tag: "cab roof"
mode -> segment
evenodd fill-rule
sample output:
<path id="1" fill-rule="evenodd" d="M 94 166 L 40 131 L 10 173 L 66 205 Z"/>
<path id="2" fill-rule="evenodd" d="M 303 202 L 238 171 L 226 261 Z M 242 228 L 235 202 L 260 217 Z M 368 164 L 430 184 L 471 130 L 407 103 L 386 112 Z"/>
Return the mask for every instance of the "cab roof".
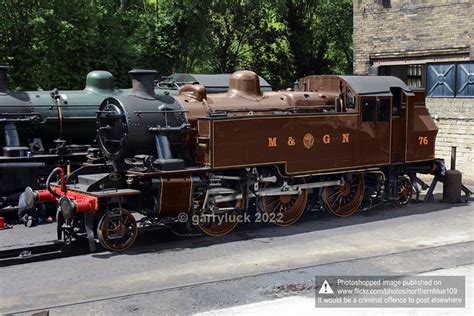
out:
<path id="1" fill-rule="evenodd" d="M 390 90 L 392 88 L 399 88 L 404 91 L 408 95 L 413 95 L 411 88 L 406 85 L 402 80 L 396 77 L 392 76 L 381 76 L 365 75 L 361 76 L 353 75 L 348 76 L 337 76 L 345 81 L 353 89 L 356 94 L 361 95 L 380 95 L 391 96 L 392 94 Z"/>

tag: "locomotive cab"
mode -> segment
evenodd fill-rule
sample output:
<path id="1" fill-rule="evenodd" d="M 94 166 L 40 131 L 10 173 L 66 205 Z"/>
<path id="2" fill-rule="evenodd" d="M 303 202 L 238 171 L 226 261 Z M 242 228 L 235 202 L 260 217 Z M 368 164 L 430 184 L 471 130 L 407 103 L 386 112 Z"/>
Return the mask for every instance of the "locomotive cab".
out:
<path id="1" fill-rule="evenodd" d="M 437 128 L 426 107 L 424 100 L 425 96 L 424 91 L 413 91 L 402 81 L 396 77 L 382 76 L 310 76 L 300 80 L 300 85 L 309 91 L 331 91 L 338 94 L 338 100 L 342 106 L 336 106 L 334 113 L 359 113 L 357 133 L 359 146 L 357 155 L 361 165 L 370 164 L 428 161 L 434 159 L 434 146 L 437 132 Z M 364 154 L 371 151 L 371 155 Z"/>

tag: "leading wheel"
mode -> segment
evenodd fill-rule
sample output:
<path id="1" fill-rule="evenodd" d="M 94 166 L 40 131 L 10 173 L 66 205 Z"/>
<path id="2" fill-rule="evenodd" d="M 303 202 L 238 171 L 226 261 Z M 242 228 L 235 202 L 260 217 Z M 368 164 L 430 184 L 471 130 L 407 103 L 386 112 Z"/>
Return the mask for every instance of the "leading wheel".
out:
<path id="1" fill-rule="evenodd" d="M 350 177 L 344 177 L 344 184 L 340 185 L 325 187 L 322 192 L 321 199 L 322 203 L 326 209 L 335 215 L 341 217 L 346 217 L 352 215 L 358 208 L 363 200 L 364 192 L 364 177 L 360 174 L 355 174 Z"/>
<path id="2" fill-rule="evenodd" d="M 411 201 L 413 194 L 413 187 L 410 178 L 406 176 L 402 176 L 398 178 L 397 191 L 397 195 L 395 200 L 393 200 L 393 204 L 397 207 L 405 207 Z"/>
<path id="3" fill-rule="evenodd" d="M 138 229 L 135 218 L 128 210 L 122 209 L 113 209 L 113 210 L 104 214 L 100 220 L 97 230 L 97 235 L 102 246 L 108 250 L 117 252 L 124 251 L 130 247 L 136 240 Z"/>

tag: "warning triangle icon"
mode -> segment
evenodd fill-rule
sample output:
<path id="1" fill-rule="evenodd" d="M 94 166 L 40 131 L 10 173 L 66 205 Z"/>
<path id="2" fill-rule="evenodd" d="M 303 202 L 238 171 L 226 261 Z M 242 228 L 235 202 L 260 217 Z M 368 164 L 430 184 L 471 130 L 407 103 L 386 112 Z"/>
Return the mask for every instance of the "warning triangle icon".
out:
<path id="1" fill-rule="evenodd" d="M 319 294 L 334 294 L 333 290 L 332 289 L 327 281 L 328 280 L 325 280 L 322 285 L 318 293 Z"/>

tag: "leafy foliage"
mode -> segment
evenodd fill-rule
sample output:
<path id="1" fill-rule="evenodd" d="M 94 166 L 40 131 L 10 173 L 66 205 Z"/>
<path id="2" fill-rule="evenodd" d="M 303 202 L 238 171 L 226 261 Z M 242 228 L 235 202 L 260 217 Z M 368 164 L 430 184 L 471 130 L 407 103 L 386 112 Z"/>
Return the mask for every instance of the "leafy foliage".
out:
<path id="1" fill-rule="evenodd" d="M 295 79 L 308 74 L 331 73 L 350 73 L 352 66 L 352 0 L 109 0 L 2 0 L 0 4 L 0 62 L 9 64 L 12 68 L 10 72 L 10 85 L 22 89 L 51 88 L 72 89 L 83 89 L 85 74 L 94 69 L 107 69 L 117 77 L 117 85 L 123 87 L 129 84 L 127 71 L 137 67 L 157 69 L 162 76 L 175 72 L 202 72 L 213 73 L 232 72 L 239 69 L 252 69 L 264 77 L 276 88 L 290 87 Z"/>

